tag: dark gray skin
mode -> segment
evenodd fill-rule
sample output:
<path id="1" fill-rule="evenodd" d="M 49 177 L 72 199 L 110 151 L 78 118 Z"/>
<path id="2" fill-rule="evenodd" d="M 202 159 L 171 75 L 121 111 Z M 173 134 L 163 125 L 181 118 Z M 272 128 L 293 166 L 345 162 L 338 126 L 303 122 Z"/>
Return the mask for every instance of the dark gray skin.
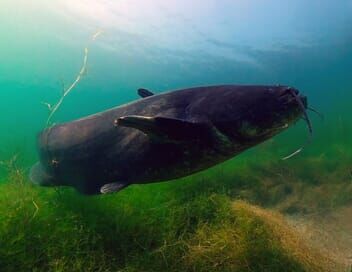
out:
<path id="1" fill-rule="evenodd" d="M 39 136 L 38 147 L 39 145 L 40 162 L 31 169 L 31 181 L 44 186 L 71 186 L 85 194 L 94 194 L 116 192 L 131 184 L 151 183 L 170 180 L 190 175 L 203 170 L 227 160 L 249 148 L 261 143 L 286 129 L 302 117 L 303 112 L 294 94 L 300 99 L 302 105 L 307 106 L 307 98 L 299 95 L 297 90 L 284 86 L 247 86 L 226 85 L 186 89 L 155 95 L 148 91 L 142 89 L 138 92 L 143 98 L 131 103 L 120 106 L 104 112 L 71 122 L 57 125 L 43 131 Z"/>

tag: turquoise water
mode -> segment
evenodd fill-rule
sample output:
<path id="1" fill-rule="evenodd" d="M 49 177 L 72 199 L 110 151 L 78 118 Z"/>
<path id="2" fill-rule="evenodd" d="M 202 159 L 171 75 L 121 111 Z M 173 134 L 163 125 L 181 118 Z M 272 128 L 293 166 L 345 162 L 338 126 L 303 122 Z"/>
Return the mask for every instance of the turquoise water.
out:
<path id="1" fill-rule="evenodd" d="M 4 142 L 25 139 L 31 142 L 35 133 L 40 130 L 48 114 L 41 102 L 55 103 L 61 94 L 62 82 L 67 86 L 73 81 L 81 66 L 84 47 L 89 46 L 88 74 L 66 100 L 55 118 L 56 122 L 70 120 L 137 99 L 136 91 L 140 86 L 159 92 L 193 86 L 228 83 L 239 84 L 285 84 L 295 86 L 309 96 L 311 104 L 323 112 L 333 112 L 337 116 L 345 117 L 350 95 L 350 66 L 352 55 L 350 48 L 351 37 L 350 20 L 351 5 L 348 0 L 337 4 L 324 0 L 322 4 L 315 2 L 308 5 L 300 1 L 281 3 L 270 1 L 266 4 L 257 2 L 261 11 L 256 9 L 255 4 L 233 3 L 227 1 L 217 4 L 211 1 L 202 4 L 197 2 L 189 6 L 174 2 L 163 4 L 156 1 L 146 2 L 139 8 L 137 3 L 121 1 L 117 4 L 94 1 L 78 4 L 70 4 L 65 1 L 55 1 L 50 4 L 43 1 L 1 1 L 1 27 L 2 31 L 0 80 L 2 88 L 1 103 Z M 102 33 L 95 42 L 90 41 L 91 36 L 100 29 Z M 200 12 L 193 16 L 193 9 Z"/>
<path id="2" fill-rule="evenodd" d="M 231 181 L 221 182 L 221 189 L 217 188 L 218 169 L 231 177 L 233 169 L 244 171 L 241 167 L 249 161 L 253 167 L 253 175 L 265 179 L 267 172 L 276 171 L 277 165 L 291 168 L 301 179 L 319 180 L 322 184 L 335 181 L 346 186 L 352 160 L 352 79 L 352 4 L 351 0 L 295 1 L 261 0 L 250 1 L 167 1 L 155 0 L 139 1 L 135 0 L 127 1 L 94 0 L 75 2 L 63 0 L 46 1 L 42 0 L 1 0 L 0 5 L 0 161 L 7 162 L 17 154 L 16 166 L 23 170 L 26 176 L 31 165 L 37 161 L 36 134 L 45 127 L 49 112 L 44 103 L 54 104 L 59 100 L 63 90 L 73 83 L 82 66 L 85 48 L 89 48 L 86 72 L 74 89 L 69 93 L 52 119 L 54 123 L 65 122 L 99 112 L 138 99 L 137 89 L 143 87 L 156 93 L 189 87 L 224 84 L 280 84 L 293 86 L 308 96 L 309 104 L 325 116 L 324 120 L 310 112 L 314 129 L 314 141 L 300 154 L 287 163 L 279 160 L 301 146 L 305 140 L 307 132 L 305 126 L 301 123 L 269 142 L 252 150 L 208 173 L 197 176 L 194 188 L 190 184 L 187 192 L 181 191 L 179 198 L 190 199 L 189 195 L 197 195 L 198 185 L 209 187 L 205 194 L 217 193 L 231 197 L 235 195 Z M 179 181 L 181 185 L 169 188 L 162 184 L 147 190 L 146 199 L 158 191 L 173 195 L 184 183 Z M 142 187 L 128 191 L 124 201 L 131 203 L 144 196 Z M 11 183 L 8 167 L 0 167 L 1 184 Z M 335 175 L 328 182 L 317 177 L 326 171 Z M 54 189 L 34 188 L 42 194 L 55 193 Z M 254 202 L 267 206 L 268 202 L 254 198 Z M 351 203 L 350 196 L 342 201 L 344 206 Z M 155 202 L 157 206 L 166 200 L 162 198 Z M 237 177 L 249 174 L 237 172 Z M 137 216 L 130 220 L 143 220 Z M 123 268 L 120 262 L 115 268 Z M 61 271 L 68 271 L 64 265 Z"/>

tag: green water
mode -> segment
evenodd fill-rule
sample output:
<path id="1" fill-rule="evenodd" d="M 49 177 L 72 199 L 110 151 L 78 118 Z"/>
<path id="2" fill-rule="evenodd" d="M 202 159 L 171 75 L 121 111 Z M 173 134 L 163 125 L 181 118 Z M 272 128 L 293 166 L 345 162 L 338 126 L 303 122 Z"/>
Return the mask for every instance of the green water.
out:
<path id="1" fill-rule="evenodd" d="M 65 0 L 43 1 L 2 0 L 0 4 L 0 162 L 0 271 L 284 271 L 316 271 L 312 267 L 306 266 L 283 250 L 280 245 L 271 242 L 272 235 L 246 215 L 230 212 L 233 201 L 239 199 L 268 208 L 275 209 L 285 215 L 322 213 L 352 205 L 352 82 L 351 77 L 352 55 L 352 1 L 274 1 L 246 3 L 242 1 L 168 1 L 106 1 L 92 0 L 81 3 L 71 3 Z M 73 83 L 81 68 L 86 46 L 89 50 L 86 74 L 74 89 L 69 93 L 52 119 L 54 123 L 69 121 L 92 114 L 138 99 L 137 89 L 143 87 L 158 93 L 187 87 L 222 84 L 283 84 L 295 87 L 308 96 L 309 104 L 324 115 L 324 120 L 310 112 L 315 137 L 302 153 L 287 161 L 280 160 L 301 146 L 307 137 L 307 130 L 302 122 L 275 138 L 223 164 L 196 175 L 168 183 L 133 186 L 116 195 L 85 197 L 68 188 L 40 188 L 30 184 L 27 177 L 29 169 L 37 160 L 36 134 L 45 127 L 49 112 L 43 102 L 53 104 L 59 100 L 63 90 Z M 230 238 L 224 235 L 231 229 L 238 231 Z M 197 244 L 203 244 L 202 253 L 197 252 Z M 102 31 L 95 41 L 91 36 Z M 286 201 L 294 196 L 296 201 Z M 218 242 L 225 246 L 217 248 Z"/>

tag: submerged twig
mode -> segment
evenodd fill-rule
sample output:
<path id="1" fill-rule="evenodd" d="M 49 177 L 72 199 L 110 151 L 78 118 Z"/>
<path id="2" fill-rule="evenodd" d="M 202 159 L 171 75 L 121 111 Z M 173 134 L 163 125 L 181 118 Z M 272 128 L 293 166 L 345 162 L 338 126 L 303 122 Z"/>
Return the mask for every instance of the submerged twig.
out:
<path id="1" fill-rule="evenodd" d="M 98 30 L 93 36 L 92 34 L 92 39 L 91 37 L 92 41 L 95 41 L 98 37 L 99 36 L 103 33 L 103 30 Z"/>
<path id="2" fill-rule="evenodd" d="M 302 152 L 303 148 L 303 147 L 299 149 L 293 153 L 281 159 L 283 160 L 287 160 L 293 157 Z"/>
<path id="3" fill-rule="evenodd" d="M 88 58 L 89 48 L 85 46 L 84 52 L 83 63 L 81 68 L 76 78 L 72 84 L 66 89 L 63 83 L 63 92 L 61 97 L 58 102 L 54 105 L 48 104 L 50 103 L 42 103 L 48 107 L 50 113 L 45 126 L 49 126 L 51 120 L 53 116 L 57 111 L 59 109 L 65 98 L 76 86 L 81 80 L 86 73 L 87 69 Z M 96 40 L 98 36 L 102 34 L 102 30 L 100 30 L 94 34 L 91 38 L 92 42 Z"/>
<path id="4" fill-rule="evenodd" d="M 84 55 L 83 64 L 81 69 L 78 75 L 75 80 L 68 89 L 64 90 L 63 94 L 62 95 L 58 102 L 53 106 L 49 105 L 51 104 L 46 103 L 50 111 L 50 113 L 46 123 L 47 125 L 48 126 L 53 116 L 57 110 L 58 110 L 62 103 L 64 99 L 74 88 L 80 81 L 82 78 L 85 72 L 87 64 L 88 58 L 88 48 L 86 47 L 84 51 Z"/>

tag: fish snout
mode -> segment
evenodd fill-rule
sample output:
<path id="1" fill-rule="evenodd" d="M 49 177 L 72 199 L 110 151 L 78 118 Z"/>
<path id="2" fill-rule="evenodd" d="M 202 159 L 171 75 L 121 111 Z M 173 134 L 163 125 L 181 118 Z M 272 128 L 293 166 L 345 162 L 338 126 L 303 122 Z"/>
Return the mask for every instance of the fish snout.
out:
<path id="1" fill-rule="evenodd" d="M 287 105 L 293 104 L 302 103 L 302 104 L 306 110 L 308 106 L 308 97 L 300 93 L 300 91 L 294 88 L 290 87 L 286 87 L 282 89 L 281 88 L 278 98 L 280 103 Z"/>
<path id="2" fill-rule="evenodd" d="M 34 184 L 42 186 L 52 186 L 54 185 L 53 180 L 53 178 L 48 174 L 47 173 L 41 164 L 41 163 L 38 162 L 31 168 L 29 176 L 31 182 Z"/>
<path id="3" fill-rule="evenodd" d="M 297 103 L 301 103 L 304 107 L 306 110 L 308 106 L 308 100 L 307 96 L 304 95 L 300 93 L 300 91 L 294 88 L 288 87 L 287 86 L 286 91 Z"/>

